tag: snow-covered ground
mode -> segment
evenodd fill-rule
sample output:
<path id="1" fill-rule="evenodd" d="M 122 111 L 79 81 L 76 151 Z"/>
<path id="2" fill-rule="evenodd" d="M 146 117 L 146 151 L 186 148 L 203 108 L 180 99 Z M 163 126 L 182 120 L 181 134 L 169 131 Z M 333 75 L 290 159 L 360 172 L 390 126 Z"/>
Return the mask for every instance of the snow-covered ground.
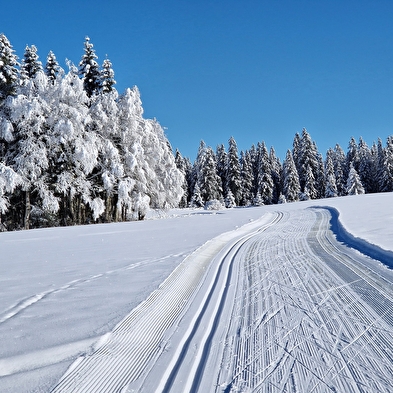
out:
<path id="1" fill-rule="evenodd" d="M 393 246 L 393 193 L 385 193 L 253 208 L 232 209 L 213 212 L 201 210 L 172 210 L 162 217 L 156 212 L 148 221 L 25 231 L 0 234 L 0 392 L 36 392 L 233 391 L 328 391 L 333 387 L 347 391 L 390 391 L 389 375 L 393 372 L 392 347 L 388 339 L 393 327 L 386 313 L 390 308 L 391 271 L 374 261 L 348 249 L 349 244 L 391 262 Z M 329 229 L 331 213 L 340 243 L 336 242 Z M 334 221 L 336 211 L 343 228 Z"/>

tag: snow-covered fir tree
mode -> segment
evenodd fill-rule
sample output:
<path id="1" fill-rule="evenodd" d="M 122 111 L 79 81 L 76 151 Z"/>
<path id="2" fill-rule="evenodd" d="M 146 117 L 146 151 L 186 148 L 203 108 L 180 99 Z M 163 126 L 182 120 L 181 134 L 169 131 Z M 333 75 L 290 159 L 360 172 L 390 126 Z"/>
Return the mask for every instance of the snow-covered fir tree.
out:
<path id="1" fill-rule="evenodd" d="M 283 190 L 282 194 L 283 194 L 287 202 L 294 202 L 299 200 L 300 186 L 298 173 L 290 150 L 287 150 L 286 157 L 283 166 Z"/>
<path id="2" fill-rule="evenodd" d="M 240 155 L 241 177 L 241 195 L 240 206 L 248 206 L 252 204 L 253 198 L 253 175 L 251 157 L 248 151 L 245 152 L 241 151 Z"/>
<path id="3" fill-rule="evenodd" d="M 175 161 L 177 169 L 181 172 L 184 178 L 184 180 L 182 186 L 183 193 L 179 202 L 179 206 L 180 208 L 184 208 L 188 206 L 188 186 L 186 174 L 186 170 L 185 161 L 182 156 L 180 152 L 176 148 L 175 157 Z"/>
<path id="4" fill-rule="evenodd" d="M 216 167 L 217 175 L 220 177 L 222 190 L 224 197 L 227 193 L 227 188 L 228 182 L 227 178 L 228 170 L 227 172 L 228 159 L 226 150 L 224 144 L 219 144 L 216 149 Z"/>
<path id="5" fill-rule="evenodd" d="M 220 179 L 217 174 L 216 167 L 215 155 L 211 147 L 206 147 L 201 141 L 200 149 L 198 153 L 196 166 L 197 170 L 197 183 L 199 187 L 202 198 L 205 203 L 211 200 L 220 200 L 222 197 L 222 189 L 220 183 Z"/>
<path id="6" fill-rule="evenodd" d="M 79 74 L 83 81 L 83 86 L 86 93 L 88 97 L 99 92 L 101 88 L 101 73 L 98 64 L 96 60 L 98 58 L 93 48 L 93 44 L 90 42 L 90 38 L 86 36 L 84 44 L 84 54 L 79 64 Z"/>
<path id="7" fill-rule="evenodd" d="M 281 193 L 281 188 L 282 166 L 280 160 L 276 155 L 274 148 L 275 147 L 271 147 L 270 150 L 269 154 L 269 158 L 271 166 L 271 174 L 273 182 L 273 203 L 278 203 L 279 197 Z"/>
<path id="8" fill-rule="evenodd" d="M 44 69 L 45 73 L 52 84 L 54 84 L 56 80 L 60 73 L 64 72 L 63 71 L 58 62 L 55 55 L 52 51 L 50 51 L 47 57 L 46 62 Z"/>
<path id="9" fill-rule="evenodd" d="M 380 190 L 383 192 L 389 192 L 393 191 L 393 136 L 389 136 L 386 142 L 386 146 L 384 150 L 383 169 L 381 174 L 380 183 Z"/>
<path id="10" fill-rule="evenodd" d="M 112 64 L 109 59 L 105 59 L 102 66 L 101 77 L 101 88 L 103 93 L 109 93 L 113 91 L 116 83 L 114 76 L 115 75 L 112 66 Z"/>
<path id="11" fill-rule="evenodd" d="M 228 143 L 227 168 L 227 173 L 226 178 L 227 184 L 226 183 L 227 194 L 230 190 L 234 199 L 236 205 L 239 205 L 241 197 L 241 183 L 240 168 L 238 152 L 237 145 L 235 139 L 231 137 Z"/>
<path id="12" fill-rule="evenodd" d="M 260 195 L 264 204 L 268 205 L 272 203 L 273 199 L 273 190 L 274 186 L 272 177 L 271 175 L 272 169 L 267 148 L 264 141 L 258 145 L 258 192 Z"/>
<path id="13" fill-rule="evenodd" d="M 314 181 L 319 177 L 318 172 L 319 167 L 318 158 L 318 152 L 316 146 L 316 144 L 312 141 L 311 137 L 305 128 L 303 128 L 302 133 L 300 140 L 300 147 L 298 153 L 298 164 L 297 166 L 301 191 L 303 193 L 308 179 L 310 182 L 310 175 L 309 171 L 311 171 Z M 309 192 L 310 190 L 310 183 L 309 185 Z"/>
<path id="14" fill-rule="evenodd" d="M 23 60 L 22 61 L 20 73 L 21 83 L 22 85 L 27 83 L 29 79 L 32 79 L 39 72 L 43 70 L 41 61 L 38 60 L 39 57 L 37 53 L 37 49 L 35 45 L 30 46 L 26 46 Z"/>
<path id="15" fill-rule="evenodd" d="M 346 191 L 348 195 L 353 195 L 364 194 L 365 192 L 364 188 L 362 184 L 359 176 L 356 170 L 352 164 L 350 164 L 349 175 L 348 174 L 347 186 Z"/>
<path id="16" fill-rule="evenodd" d="M 324 195 L 326 198 L 337 197 L 338 193 L 337 189 L 335 173 L 333 162 L 333 159 L 334 153 L 332 149 L 328 149 L 326 156 L 325 169 L 325 195 Z"/>
<path id="17" fill-rule="evenodd" d="M 8 39 L 2 32 L 0 35 L 0 104 L 4 100 L 10 95 L 15 94 L 18 83 L 19 76 L 19 72 L 17 67 L 19 66 L 18 59 L 13 48 Z"/>
<path id="18" fill-rule="evenodd" d="M 338 143 L 337 145 L 336 143 L 333 153 L 332 157 L 334 169 L 337 190 L 338 196 L 342 196 L 346 195 L 346 183 L 347 177 L 345 177 L 346 169 L 345 171 L 346 165 L 346 157 L 344 152 Z"/>

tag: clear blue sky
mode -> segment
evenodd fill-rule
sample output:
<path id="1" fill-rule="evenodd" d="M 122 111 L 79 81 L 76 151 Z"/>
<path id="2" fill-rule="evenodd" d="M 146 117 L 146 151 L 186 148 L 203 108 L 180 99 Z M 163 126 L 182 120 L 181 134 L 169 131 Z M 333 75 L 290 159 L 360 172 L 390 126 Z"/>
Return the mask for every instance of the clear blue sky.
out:
<path id="1" fill-rule="evenodd" d="M 26 45 L 36 45 L 41 59 L 44 63 L 49 50 L 53 51 L 64 68 L 66 57 L 77 64 L 82 56 L 85 35 L 89 35 L 101 65 L 106 55 L 112 61 L 119 93 L 136 84 L 140 89 L 146 118 L 156 117 L 164 128 L 174 149 L 178 148 L 184 156 L 194 159 L 201 139 L 214 149 L 222 142 L 226 145 L 230 136 L 234 137 L 240 150 L 264 140 L 268 147 L 274 146 L 278 155 L 283 158 L 287 149 L 292 147 L 294 134 L 306 127 L 322 154 L 338 142 L 346 152 L 350 136 L 361 137 L 370 145 L 380 136 L 385 144 L 386 136 L 393 134 L 393 0 L 309 0 L 224 0 L 159 0 L 31 1 L 4 1 L 0 29 L 7 36 L 21 59 Z"/>

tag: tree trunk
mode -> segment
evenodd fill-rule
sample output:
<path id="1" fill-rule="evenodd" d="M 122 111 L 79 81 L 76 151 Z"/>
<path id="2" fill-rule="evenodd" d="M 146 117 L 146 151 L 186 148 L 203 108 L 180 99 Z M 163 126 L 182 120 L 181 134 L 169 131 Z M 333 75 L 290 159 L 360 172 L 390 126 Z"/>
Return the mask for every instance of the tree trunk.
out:
<path id="1" fill-rule="evenodd" d="M 25 191 L 25 206 L 24 225 L 24 229 L 29 229 L 29 224 L 31 208 L 30 199 L 30 193 L 27 189 L 27 191 Z"/>

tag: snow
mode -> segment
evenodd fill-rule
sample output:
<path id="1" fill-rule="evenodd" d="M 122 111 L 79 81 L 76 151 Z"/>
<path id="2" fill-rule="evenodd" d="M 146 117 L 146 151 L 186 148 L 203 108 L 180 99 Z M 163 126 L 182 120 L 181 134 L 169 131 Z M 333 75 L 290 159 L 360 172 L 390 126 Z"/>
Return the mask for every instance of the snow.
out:
<path id="1" fill-rule="evenodd" d="M 132 341 L 137 334 L 142 340 L 157 339 L 152 351 L 139 349 L 145 360 L 145 368 L 133 371 L 143 379 L 123 383 L 124 392 L 151 387 L 160 391 L 167 382 L 167 376 L 173 375 L 173 387 L 179 386 L 177 378 L 185 375 L 184 368 L 195 376 L 188 378 L 184 385 L 196 390 L 195 377 L 200 378 L 201 389 L 220 367 L 216 362 L 230 358 L 231 345 L 220 347 L 209 333 L 216 324 L 215 333 L 226 337 L 231 328 L 217 324 L 217 312 L 224 319 L 231 316 L 234 311 L 227 304 L 238 306 L 239 299 L 232 290 L 237 284 L 228 281 L 230 276 L 241 277 L 243 273 L 236 262 L 226 263 L 228 253 L 234 261 L 236 252 L 254 236 L 257 229 L 263 228 L 260 233 L 267 233 L 281 219 L 283 223 L 282 243 L 285 244 L 285 219 L 299 224 L 299 240 L 308 227 L 299 217 L 312 217 L 310 207 L 327 206 L 338 210 L 340 223 L 359 245 L 367 242 L 385 250 L 393 250 L 393 193 L 361 195 L 250 208 L 239 208 L 210 211 L 199 209 L 176 209 L 165 213 L 152 211 L 147 221 L 47 229 L 0 233 L 1 262 L 0 293 L 0 392 L 50 392 L 62 378 L 67 384 L 67 376 L 82 367 L 92 367 L 87 359 L 97 363 L 95 352 L 108 359 L 108 352 L 134 345 Z M 231 367 L 238 366 L 234 360 L 220 373 L 221 383 L 229 385 Z M 215 362 L 206 354 L 205 345 L 211 342 L 213 353 L 219 354 Z M 189 347 L 189 355 L 182 353 L 185 363 L 175 365 L 186 342 Z M 158 371 L 156 380 L 152 380 L 146 370 Z M 347 284 L 337 277 L 335 286 L 345 288 Z M 265 321 L 273 318 L 273 311 L 265 310 Z M 316 339 L 328 342 L 331 338 L 322 333 Z M 209 293 L 212 304 L 201 310 Z M 292 290 L 301 302 L 307 302 L 297 290 Z M 156 301 L 161 303 L 162 314 L 157 314 Z M 376 275 L 385 275 L 383 268 L 378 267 Z M 356 339 L 352 341 L 355 353 L 359 348 Z M 269 241 L 277 241 L 277 234 L 272 234 Z M 234 382 L 226 391 L 236 391 Z M 273 363 L 266 364 L 273 374 Z M 113 376 L 121 369 L 116 366 L 113 370 Z M 327 219 L 327 214 L 321 213 L 322 221 Z M 204 358 L 209 367 L 200 365 Z M 377 262 L 367 262 L 372 269 Z M 206 327 L 201 332 L 197 329 L 198 325 Z M 360 342 L 361 331 L 355 330 Z M 310 280 L 316 278 L 307 270 Z M 201 344 L 198 348 L 193 347 L 195 341 Z M 204 377 L 198 376 L 202 368 Z M 111 356 L 121 361 L 121 356 Z M 107 370 L 115 364 L 108 363 Z M 261 286 L 266 278 L 260 279 Z M 282 360 L 287 356 L 283 351 Z M 232 251 L 224 251 L 230 246 Z"/>

